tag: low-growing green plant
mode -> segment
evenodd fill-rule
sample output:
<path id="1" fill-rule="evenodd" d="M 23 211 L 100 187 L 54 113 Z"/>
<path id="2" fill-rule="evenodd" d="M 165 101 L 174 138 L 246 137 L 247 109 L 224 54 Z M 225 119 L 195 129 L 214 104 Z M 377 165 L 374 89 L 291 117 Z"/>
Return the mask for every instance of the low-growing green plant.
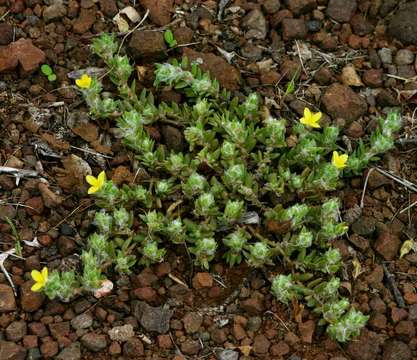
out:
<path id="1" fill-rule="evenodd" d="M 133 71 L 127 56 L 119 55 L 117 42 L 113 36 L 105 34 L 93 42 L 93 50 L 108 65 L 110 78 L 119 93 L 113 97 L 105 96 L 99 80 L 85 75 L 76 82 L 90 109 L 91 116 L 97 119 L 116 119 L 118 133 L 125 145 L 134 151 L 141 167 L 147 173 L 149 181 L 139 184 L 117 186 L 102 173 L 97 177 L 86 177 L 98 208 L 94 221 L 96 232 L 91 234 L 81 256 L 83 263 L 83 273 L 77 276 L 60 274 L 60 283 L 79 284 L 83 289 L 92 291 L 99 288 L 112 269 L 120 273 L 129 273 L 135 264 L 149 265 L 163 260 L 169 246 L 181 247 L 191 255 L 196 265 L 207 269 L 217 253 L 222 253 L 226 263 L 232 266 L 245 261 L 254 268 L 275 264 L 279 258 L 288 273 L 277 275 L 272 281 L 272 292 L 281 303 L 288 304 L 294 300 L 302 301 L 321 317 L 330 336 L 339 341 L 347 341 L 358 333 L 369 318 L 351 307 L 348 300 L 339 295 L 340 280 L 336 275 L 343 265 L 341 255 L 331 242 L 347 232 L 348 226 L 340 221 L 339 202 L 332 192 L 341 186 L 342 177 L 358 174 L 378 155 L 393 147 L 393 137 L 400 127 L 400 118 L 395 112 L 379 120 L 379 125 L 368 142 L 360 142 L 355 151 L 349 155 L 338 146 L 339 130 L 336 126 L 320 127 L 321 114 L 306 109 L 302 118 L 295 121 L 274 118 L 262 103 L 258 95 L 253 93 L 240 100 L 222 88 L 195 64 L 185 60 L 155 65 L 155 87 L 180 91 L 185 99 L 182 103 L 157 103 L 149 91 L 137 95 L 135 81 L 129 82 Z M 186 150 L 177 153 L 154 139 L 146 129 L 149 124 L 162 126 L 175 124 L 183 133 Z M 44 288 L 47 295 L 68 298 L 68 293 L 62 290 L 62 297 L 49 282 L 58 280 L 48 279 Z"/>
<path id="2" fill-rule="evenodd" d="M 298 68 L 296 72 L 294 74 L 291 79 L 287 84 L 286 89 L 284 93 L 284 97 L 286 97 L 288 95 L 293 94 L 296 90 L 296 79 L 299 77 L 301 68 Z"/>
<path id="3" fill-rule="evenodd" d="M 56 75 L 53 71 L 51 67 L 47 64 L 43 64 L 41 67 L 41 71 L 48 79 L 48 81 L 52 82 L 56 80 L 57 79 Z"/>

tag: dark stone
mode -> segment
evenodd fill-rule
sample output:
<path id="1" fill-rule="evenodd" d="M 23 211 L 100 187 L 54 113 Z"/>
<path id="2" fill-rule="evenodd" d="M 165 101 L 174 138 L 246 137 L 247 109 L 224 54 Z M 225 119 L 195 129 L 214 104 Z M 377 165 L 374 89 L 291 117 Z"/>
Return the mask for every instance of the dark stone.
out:
<path id="1" fill-rule="evenodd" d="M 35 292 L 31 291 L 31 288 L 34 283 L 31 279 L 22 285 L 20 289 L 21 291 L 21 306 L 24 311 L 28 312 L 32 312 L 36 311 L 42 306 L 45 296 L 40 292 Z"/>
<path id="2" fill-rule="evenodd" d="M 412 44 L 417 45 L 417 1 L 413 1 L 405 4 L 397 11 L 391 19 L 388 25 L 387 31 L 389 35 L 399 40 L 405 44 Z"/>
<path id="3" fill-rule="evenodd" d="M 99 2 L 101 10 L 105 16 L 113 18 L 117 13 L 118 11 L 117 5 L 115 0 L 100 0 Z"/>
<path id="4" fill-rule="evenodd" d="M 350 87 L 336 83 L 335 83 L 327 88 L 322 98 L 322 101 L 327 113 L 334 119 L 342 118 L 349 124 L 363 115 L 367 110 L 367 104 L 364 98 L 353 91 Z"/>
<path id="5" fill-rule="evenodd" d="M 376 97 L 376 101 L 379 106 L 384 107 L 390 107 L 399 106 L 400 104 L 399 102 L 394 95 L 390 93 L 390 91 L 386 89 L 382 89 L 377 95 Z"/>
<path id="6" fill-rule="evenodd" d="M 16 309 L 16 305 L 15 298 L 13 291 L 13 289 L 9 286 L 4 284 L 0 284 L 0 313 L 4 312 L 13 311 Z"/>
<path id="7" fill-rule="evenodd" d="M 380 352 L 382 339 L 375 332 L 369 331 L 365 329 L 358 338 L 348 344 L 346 350 L 348 355 L 354 360 L 375 360 Z"/>
<path id="8" fill-rule="evenodd" d="M 246 45 L 241 48 L 241 55 L 246 58 L 250 61 L 257 61 L 261 59 L 263 50 L 260 47 L 250 43 L 247 43 Z"/>
<path id="9" fill-rule="evenodd" d="M 281 5 L 280 0 L 265 0 L 262 5 L 263 5 L 263 7 L 267 13 L 272 14 L 278 11 L 279 10 Z"/>
<path id="10" fill-rule="evenodd" d="M 143 356 L 144 354 L 144 348 L 143 344 L 141 340 L 137 338 L 131 338 L 126 341 L 123 346 L 123 355 L 131 359 Z"/>
<path id="11" fill-rule="evenodd" d="M 178 45 L 182 45 L 191 43 L 193 39 L 194 33 L 194 31 L 188 27 L 184 26 L 186 27 L 181 27 L 174 30 L 174 37 L 177 42 Z"/>
<path id="12" fill-rule="evenodd" d="M 412 358 L 412 353 L 408 345 L 403 342 L 395 340 L 391 340 L 389 341 L 388 341 L 384 344 L 383 349 L 382 360 L 411 360 Z"/>
<path id="13" fill-rule="evenodd" d="M 258 9 L 254 9 L 247 14 L 241 21 L 241 27 L 248 30 L 244 36 L 248 39 L 258 39 L 260 40 L 265 39 L 268 29 L 268 24 L 262 12 Z"/>
<path id="14" fill-rule="evenodd" d="M 0 23 L 0 45 L 7 45 L 13 41 L 13 28 L 10 24 L 4 23 Z"/>
<path id="15" fill-rule="evenodd" d="M 304 39 L 307 35 L 307 29 L 305 21 L 301 19 L 291 19 L 287 18 L 282 21 L 282 27 L 283 39 L 287 41 L 291 40 L 300 39 Z"/>
<path id="16" fill-rule="evenodd" d="M 383 0 L 381 6 L 380 4 L 379 13 L 382 17 L 384 17 L 389 14 L 392 10 L 394 10 L 398 3 L 398 0 Z"/>
<path id="17" fill-rule="evenodd" d="M 200 20 L 209 20 L 210 22 L 214 19 L 211 13 L 206 7 L 198 6 L 193 12 L 186 17 L 187 24 L 193 29 L 195 30 L 198 28 Z"/>
<path id="18" fill-rule="evenodd" d="M 165 52 L 167 49 L 163 34 L 159 32 L 151 31 L 135 31 L 132 35 L 130 41 L 128 45 L 128 49 L 132 56 L 134 60 L 139 61 L 157 61 L 162 60 L 165 56 Z"/>
<path id="19" fill-rule="evenodd" d="M 93 333 L 87 333 L 81 337 L 81 341 L 82 345 L 86 347 L 87 349 L 91 351 L 96 352 L 103 350 L 107 347 L 107 340 L 105 335 Z"/>
<path id="20" fill-rule="evenodd" d="M 149 16 L 153 23 L 160 26 L 168 25 L 171 21 L 171 16 L 173 12 L 174 0 L 157 0 L 159 1 L 151 0 L 139 0 L 140 4 L 145 8 L 149 10 Z"/>
<path id="21" fill-rule="evenodd" d="M 203 61 L 200 67 L 203 71 L 208 71 L 211 75 L 219 81 L 220 85 L 224 87 L 229 90 L 235 90 L 239 89 L 240 85 L 241 76 L 239 70 L 230 64 L 223 58 L 212 53 L 197 52 L 192 49 L 188 48 L 184 48 L 184 56 L 186 56 L 190 62 L 195 61 L 198 59 L 202 59 Z"/>
<path id="22" fill-rule="evenodd" d="M 297 16 L 302 14 L 307 13 L 315 9 L 317 6 L 316 0 L 286 0 L 287 5 L 291 11 L 293 13 Z"/>
<path id="23" fill-rule="evenodd" d="M 67 256 L 71 255 L 76 251 L 77 247 L 75 241 L 71 238 L 67 236 L 63 235 L 59 237 L 57 241 L 57 245 L 59 252 L 62 256 Z"/>
<path id="24" fill-rule="evenodd" d="M 321 30 L 322 25 L 321 21 L 317 20 L 311 20 L 306 23 L 307 28 L 308 32 L 317 32 Z"/>
<path id="25" fill-rule="evenodd" d="M 32 348 L 28 350 L 28 352 L 26 360 L 34 360 L 41 359 L 42 357 L 42 355 L 39 349 L 37 348 Z"/>
<path id="26" fill-rule="evenodd" d="M 26 356 L 26 351 L 22 346 L 18 345 L 13 342 L 5 341 L 0 340 L 0 360 L 25 360 Z"/>
<path id="27" fill-rule="evenodd" d="M 66 223 L 62 223 L 60 227 L 60 232 L 62 235 L 69 236 L 74 236 L 76 233 L 74 229 L 68 224 Z"/>
<path id="28" fill-rule="evenodd" d="M 357 221 L 352 224 L 352 229 L 355 234 L 361 235 L 365 236 L 370 235 L 375 231 L 376 226 L 376 222 L 374 218 L 372 217 L 365 216 L 361 216 Z"/>
<path id="29" fill-rule="evenodd" d="M 165 125 L 161 127 L 161 132 L 163 140 L 163 141 L 166 145 L 168 149 L 168 150 L 172 150 L 175 152 L 180 152 L 184 151 L 185 147 L 185 143 L 183 133 L 175 127 L 169 125 Z"/>
<path id="30" fill-rule="evenodd" d="M 363 36 L 368 34 L 372 32 L 373 30 L 373 26 L 368 22 L 364 16 L 360 14 L 355 14 L 351 20 L 351 24 L 353 31 L 356 35 Z"/>
<path id="31" fill-rule="evenodd" d="M 75 342 L 70 345 L 62 350 L 57 356 L 57 360 L 77 360 L 81 359 L 81 347 L 79 342 Z"/>
<path id="32" fill-rule="evenodd" d="M 160 334 L 168 333 L 169 329 L 169 323 L 171 318 L 173 314 L 173 311 L 163 307 L 153 307 L 149 305 L 145 302 L 139 301 L 132 301 L 132 313 L 144 328 L 148 331 L 154 331 Z"/>
<path id="33" fill-rule="evenodd" d="M 327 9 L 327 15 L 333 19 L 339 22 L 349 22 L 354 14 L 357 8 L 357 4 L 356 0 L 330 0 Z"/>
<path id="34" fill-rule="evenodd" d="M 187 339 L 189 340 L 187 340 L 181 344 L 181 351 L 186 354 L 189 355 L 197 355 L 201 348 L 200 342 L 197 340 Z"/>
<path id="35" fill-rule="evenodd" d="M 6 328 L 5 332 L 7 340 L 11 341 L 16 342 L 20 341 L 27 333 L 27 326 L 25 321 L 14 321 Z"/>

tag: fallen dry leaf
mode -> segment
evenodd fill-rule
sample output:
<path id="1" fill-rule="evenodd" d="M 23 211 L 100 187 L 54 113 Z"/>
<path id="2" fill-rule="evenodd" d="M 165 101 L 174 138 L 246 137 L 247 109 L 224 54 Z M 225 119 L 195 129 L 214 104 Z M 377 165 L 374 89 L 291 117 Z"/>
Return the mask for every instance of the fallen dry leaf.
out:
<path id="1" fill-rule="evenodd" d="M 353 271 L 352 275 L 355 280 L 359 275 L 363 273 L 362 267 L 358 259 L 355 257 L 352 262 L 353 267 Z"/>
<path id="2" fill-rule="evenodd" d="M 135 9 L 135 8 L 131 6 L 128 6 L 124 8 L 118 13 L 126 15 L 128 17 L 130 21 L 135 22 L 133 23 L 139 22 L 140 18 L 141 18 L 139 14 Z"/>
<path id="3" fill-rule="evenodd" d="M 84 140 L 88 142 L 93 142 L 97 140 L 98 138 L 98 127 L 94 124 L 90 122 L 85 122 L 87 123 L 82 123 L 72 129 L 73 132 Z"/>
<path id="4" fill-rule="evenodd" d="M 67 191 L 71 191 L 75 188 L 73 187 L 80 188 L 85 185 L 85 175 L 92 175 L 92 170 L 87 162 L 81 158 L 73 154 L 72 154 L 62 159 L 62 163 L 65 169 L 58 169 L 59 172 L 56 177 L 58 183 L 60 187 Z"/>
<path id="5" fill-rule="evenodd" d="M 134 178 L 134 176 L 126 166 L 118 166 L 113 172 L 112 176 L 112 180 L 115 185 L 120 185 L 124 183 L 132 183 Z"/>
<path id="6" fill-rule="evenodd" d="M 90 146 L 91 145 L 97 153 L 102 154 L 112 155 L 113 153 L 110 146 L 105 145 L 101 144 L 99 139 L 95 140 L 97 141 L 91 142 Z"/>
<path id="7" fill-rule="evenodd" d="M 50 190 L 47 184 L 41 182 L 38 184 L 38 188 L 41 194 L 44 203 L 46 207 L 50 208 L 54 208 L 58 206 L 63 203 L 64 198 Z"/>
<path id="8" fill-rule="evenodd" d="M 42 133 L 40 137 L 50 145 L 52 149 L 61 151 L 65 151 L 69 149 L 70 149 L 70 144 L 66 141 L 61 139 L 57 139 L 55 135 L 48 133 Z"/>
<path id="9" fill-rule="evenodd" d="M 400 258 L 401 258 L 407 254 L 412 250 L 414 250 L 416 244 L 415 244 L 413 240 L 406 240 L 402 245 L 400 251 Z"/>
<path id="10" fill-rule="evenodd" d="M 271 71 L 272 66 L 274 65 L 274 61 L 272 59 L 268 59 L 266 60 L 260 61 L 256 63 L 259 72 L 266 72 Z"/>
<path id="11" fill-rule="evenodd" d="M 352 286 L 350 282 L 346 281 L 345 282 L 341 282 L 340 286 L 346 289 L 349 293 L 350 294 L 352 294 Z"/>
<path id="12" fill-rule="evenodd" d="M 292 300 L 292 304 L 294 316 L 295 321 L 298 323 L 302 323 L 302 318 L 304 310 L 304 305 L 299 303 L 296 298 L 293 297 Z"/>
<path id="13" fill-rule="evenodd" d="M 294 52 L 298 52 L 297 53 L 304 63 L 312 59 L 312 50 L 311 52 L 310 47 L 307 43 L 301 42 L 296 42 L 296 43 L 293 47 Z"/>
<path id="14" fill-rule="evenodd" d="M 291 221 L 287 221 L 279 222 L 275 220 L 271 219 L 266 222 L 266 226 L 268 231 L 274 234 L 285 234 L 290 230 L 292 225 Z"/>
<path id="15" fill-rule="evenodd" d="M 140 20 L 140 16 L 138 12 L 131 6 L 127 6 L 114 16 L 113 21 L 117 26 L 120 32 L 128 32 L 129 30 L 129 25 L 128 21 L 121 15 L 125 15 L 131 22 L 136 23 Z"/>
<path id="16" fill-rule="evenodd" d="M 129 25 L 127 21 L 119 14 L 118 14 L 114 16 L 113 21 L 117 26 L 119 31 L 124 33 L 129 31 Z"/>

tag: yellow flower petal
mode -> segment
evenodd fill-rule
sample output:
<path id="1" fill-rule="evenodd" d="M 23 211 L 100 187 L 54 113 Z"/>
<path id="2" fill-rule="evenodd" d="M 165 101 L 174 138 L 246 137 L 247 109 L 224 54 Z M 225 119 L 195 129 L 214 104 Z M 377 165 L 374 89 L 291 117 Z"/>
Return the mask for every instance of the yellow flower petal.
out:
<path id="1" fill-rule="evenodd" d="M 43 281 L 43 277 L 41 273 L 37 270 L 32 270 L 31 275 L 31 276 L 34 281 L 38 283 Z"/>
<path id="2" fill-rule="evenodd" d="M 312 121 L 310 124 L 311 127 L 316 128 L 320 128 L 320 125 L 316 122 Z"/>
<path id="3" fill-rule="evenodd" d="M 102 187 L 106 180 L 106 176 L 105 171 L 101 171 L 97 178 L 99 186 Z"/>
<path id="4" fill-rule="evenodd" d="M 316 123 L 318 123 L 322 116 L 322 113 L 320 112 L 318 112 L 312 115 L 312 120 Z"/>
<path id="5" fill-rule="evenodd" d="M 81 88 L 86 89 L 90 88 L 92 80 L 90 76 L 86 74 L 82 74 L 81 78 L 75 80 L 77 86 Z"/>
<path id="6" fill-rule="evenodd" d="M 308 122 L 309 120 L 310 119 L 312 114 L 311 113 L 310 109 L 306 107 L 305 109 L 304 107 L 304 117 Z"/>
<path id="7" fill-rule="evenodd" d="M 346 154 L 339 155 L 337 151 L 334 151 L 333 154 L 332 159 L 332 163 L 336 168 L 341 169 L 345 168 L 348 159 L 348 155 Z"/>
<path id="8" fill-rule="evenodd" d="M 87 175 L 86 178 L 87 183 L 93 186 L 97 186 L 98 182 L 98 179 L 91 175 Z"/>
<path id="9" fill-rule="evenodd" d="M 311 112 L 309 108 L 304 108 L 304 117 L 301 118 L 300 121 L 303 124 L 309 126 L 313 128 L 320 128 L 320 127 L 319 123 L 318 123 L 322 116 L 322 114 L 321 112 L 315 113 L 315 114 Z"/>
<path id="10" fill-rule="evenodd" d="M 32 291 L 37 292 L 41 290 L 44 286 L 44 284 L 39 283 L 35 283 L 31 288 Z"/>
<path id="11" fill-rule="evenodd" d="M 44 281 L 46 282 L 48 278 L 48 268 L 46 267 L 44 267 L 41 272 L 41 274 L 43 278 Z"/>
<path id="12" fill-rule="evenodd" d="M 99 189 L 97 186 L 93 186 L 88 189 L 88 194 L 92 194 L 96 193 Z"/>

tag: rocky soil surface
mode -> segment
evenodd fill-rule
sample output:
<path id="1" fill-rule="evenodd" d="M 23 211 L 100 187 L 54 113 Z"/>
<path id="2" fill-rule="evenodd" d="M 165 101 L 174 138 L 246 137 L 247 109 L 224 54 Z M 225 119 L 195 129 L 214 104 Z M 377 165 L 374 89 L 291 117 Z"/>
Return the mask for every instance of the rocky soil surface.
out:
<path id="1" fill-rule="evenodd" d="M 327 338 L 314 315 L 306 309 L 292 309 L 276 302 L 270 292 L 270 276 L 280 269 L 254 270 L 243 265 L 232 269 L 226 268 L 219 258 L 208 273 L 192 267 L 180 250 L 171 251 L 167 261 L 149 269 L 138 268 L 132 276 L 112 279 L 117 284 L 112 294 L 102 299 L 82 296 L 67 304 L 49 300 L 31 291 L 30 271 L 47 265 L 50 269 L 78 266 L 77 254 L 89 232 L 94 208 L 86 193 L 84 174 L 104 168 L 117 185 L 135 180 L 130 154 L 115 137 L 112 123 L 97 123 L 89 119 L 87 110 L 73 85 L 79 69 L 100 70 L 101 65 L 89 50 L 90 41 L 102 32 L 119 31 L 112 18 L 125 7 L 133 6 L 142 18 L 150 11 L 144 22 L 126 38 L 125 45 L 137 65 L 138 89 L 152 87 L 152 70 L 155 62 L 183 56 L 203 60 L 202 67 L 237 94 L 255 91 L 262 95 L 274 115 L 297 119 L 306 106 L 324 111 L 325 122 L 338 124 L 343 129 L 347 146 L 370 133 L 378 117 L 392 107 L 401 109 L 404 125 L 396 150 L 382 158 L 379 166 L 402 179 L 417 183 L 415 116 L 417 97 L 417 1 L 381 0 L 132 0 L 0 0 L 0 165 L 33 171 L 30 176 L 18 178 L 0 172 L 0 254 L 15 246 L 13 233 L 5 218 L 13 219 L 24 244 L 22 259 L 9 256 L 4 263 L 14 285 L 0 271 L 0 360 L 15 359 L 221 359 L 408 360 L 417 359 L 417 254 L 412 252 L 400 259 L 399 250 L 403 241 L 416 237 L 417 195 L 409 183 L 401 183 L 374 170 L 349 180 L 340 195 L 344 203 L 343 216 L 351 225 L 349 236 L 336 241 L 347 265 L 342 274 L 344 292 L 359 309 L 370 316 L 370 321 L 358 339 L 346 345 L 337 344 Z M 170 125 L 152 129 L 167 144 L 181 150 L 184 141 L 181 132 Z M 172 30 L 179 46 L 169 50 L 162 34 L 167 27 Z M 38 69 L 45 63 L 50 64 L 58 79 L 51 83 Z M 156 94 L 161 101 L 181 101 L 180 95 L 170 90 Z M 294 78 L 297 91 L 284 98 L 285 88 Z M 138 25 L 129 21 L 130 30 Z"/>

